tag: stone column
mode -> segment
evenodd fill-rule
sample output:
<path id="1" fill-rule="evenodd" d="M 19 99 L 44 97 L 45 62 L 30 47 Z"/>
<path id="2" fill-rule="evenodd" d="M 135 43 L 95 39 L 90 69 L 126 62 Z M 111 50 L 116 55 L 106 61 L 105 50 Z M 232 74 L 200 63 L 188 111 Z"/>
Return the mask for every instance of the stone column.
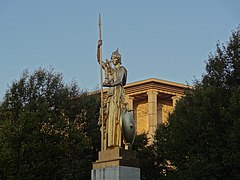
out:
<path id="1" fill-rule="evenodd" d="M 147 92 L 148 98 L 148 128 L 149 134 L 151 139 L 154 140 L 151 138 L 153 138 L 157 125 L 157 94 L 159 93 L 153 90 Z"/>
<path id="2" fill-rule="evenodd" d="M 175 108 L 177 102 L 181 97 L 177 95 L 172 97 L 173 109 Z"/>
<path id="3" fill-rule="evenodd" d="M 133 109 L 134 105 L 133 107 L 134 104 L 133 103 L 134 97 L 127 95 L 125 97 L 125 102 L 129 103 L 128 104 L 129 111 L 130 110 L 135 110 Z"/>

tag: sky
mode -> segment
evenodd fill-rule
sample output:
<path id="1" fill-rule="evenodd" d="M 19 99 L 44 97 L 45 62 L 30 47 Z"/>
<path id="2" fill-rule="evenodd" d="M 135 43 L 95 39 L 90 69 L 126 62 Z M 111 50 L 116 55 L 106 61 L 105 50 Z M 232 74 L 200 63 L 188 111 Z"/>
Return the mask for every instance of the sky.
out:
<path id="1" fill-rule="evenodd" d="M 96 58 L 96 47 L 98 39 L 98 17 L 100 12 L 102 19 L 103 59 L 109 59 L 112 52 L 118 48 L 122 56 L 122 64 L 128 71 L 128 83 L 150 78 L 154 78 L 191 85 L 194 79 L 200 79 L 205 71 L 205 62 L 208 58 L 209 53 L 215 53 L 217 40 L 224 44 L 228 41 L 232 31 L 240 24 L 240 0 L 168 0 L 131 0 L 123 0 L 119 1 L 113 0 L 20 0 L 0 0 L 0 101 L 13 81 L 20 79 L 22 72 L 26 69 L 32 72 L 40 67 L 48 69 L 53 67 L 55 72 L 62 73 L 66 84 L 74 80 L 78 83 L 79 87 L 90 91 L 95 89 L 99 83 L 100 70 Z"/>

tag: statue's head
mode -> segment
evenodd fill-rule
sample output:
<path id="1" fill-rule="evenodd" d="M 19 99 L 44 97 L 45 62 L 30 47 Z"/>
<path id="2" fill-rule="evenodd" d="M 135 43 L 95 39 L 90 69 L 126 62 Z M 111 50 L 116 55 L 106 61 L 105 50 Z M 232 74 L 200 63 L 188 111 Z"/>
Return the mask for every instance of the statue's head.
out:
<path id="1" fill-rule="evenodd" d="M 114 61 L 116 61 L 116 64 L 119 63 L 121 64 L 121 55 L 118 51 L 118 48 L 116 51 L 112 52 L 111 59 Z"/>

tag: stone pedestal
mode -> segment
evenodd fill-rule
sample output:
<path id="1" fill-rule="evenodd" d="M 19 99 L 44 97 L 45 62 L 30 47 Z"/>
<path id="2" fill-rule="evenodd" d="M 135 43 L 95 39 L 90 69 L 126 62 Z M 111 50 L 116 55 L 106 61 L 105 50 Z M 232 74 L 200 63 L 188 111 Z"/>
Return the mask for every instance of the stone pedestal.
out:
<path id="1" fill-rule="evenodd" d="M 92 170 L 91 175 L 91 180 L 140 180 L 140 168 L 129 167 L 125 166 L 117 166 L 113 167 L 109 167 L 98 169 Z"/>
<path id="2" fill-rule="evenodd" d="M 136 156 L 136 152 L 135 151 L 120 149 L 122 148 L 116 148 L 108 150 L 99 152 L 99 159 L 95 162 L 93 164 L 93 168 L 91 174 L 91 179 L 94 180 L 127 180 L 125 179 L 132 180 L 140 180 L 140 173 L 139 162 Z"/>

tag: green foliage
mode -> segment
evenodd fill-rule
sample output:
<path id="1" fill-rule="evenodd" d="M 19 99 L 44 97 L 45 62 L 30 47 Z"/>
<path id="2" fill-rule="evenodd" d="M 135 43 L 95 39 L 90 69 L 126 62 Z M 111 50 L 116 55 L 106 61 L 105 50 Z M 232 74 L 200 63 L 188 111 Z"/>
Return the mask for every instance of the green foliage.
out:
<path id="1" fill-rule="evenodd" d="M 139 163 L 141 171 L 141 178 L 142 180 L 146 180 L 159 179 L 159 177 L 164 177 L 162 173 L 163 173 L 163 167 L 160 163 L 160 165 L 156 162 L 158 161 L 155 150 L 154 146 L 149 142 L 148 134 L 146 133 L 141 133 L 143 134 L 136 135 L 136 137 L 132 148 L 136 151 L 139 159 Z"/>
<path id="2" fill-rule="evenodd" d="M 157 129 L 156 136 L 156 143 L 155 143 L 157 155 L 164 160 L 170 160 L 173 169 L 166 165 L 167 175 L 169 179 L 240 179 L 240 132 L 240 63 L 240 26 L 232 34 L 229 41 L 226 46 L 217 44 L 217 49 L 214 55 L 210 55 L 206 65 L 206 73 L 203 77 L 202 81 L 196 82 L 194 89 L 192 91 L 186 92 L 186 96 L 177 103 L 174 113 L 170 116 L 168 124 L 162 125 Z"/>
<path id="3" fill-rule="evenodd" d="M 90 179 L 91 163 L 96 160 L 96 153 L 100 146 L 96 141 L 100 138 L 97 128 L 99 105 L 99 99 L 97 95 L 87 96 L 87 92 L 81 91 L 73 81 L 69 86 L 64 85 L 61 74 L 54 73 L 52 68 L 48 70 L 40 68 L 31 74 L 25 70 L 19 81 L 13 82 L 6 94 L 3 102 L 0 107 L 0 179 Z"/>

